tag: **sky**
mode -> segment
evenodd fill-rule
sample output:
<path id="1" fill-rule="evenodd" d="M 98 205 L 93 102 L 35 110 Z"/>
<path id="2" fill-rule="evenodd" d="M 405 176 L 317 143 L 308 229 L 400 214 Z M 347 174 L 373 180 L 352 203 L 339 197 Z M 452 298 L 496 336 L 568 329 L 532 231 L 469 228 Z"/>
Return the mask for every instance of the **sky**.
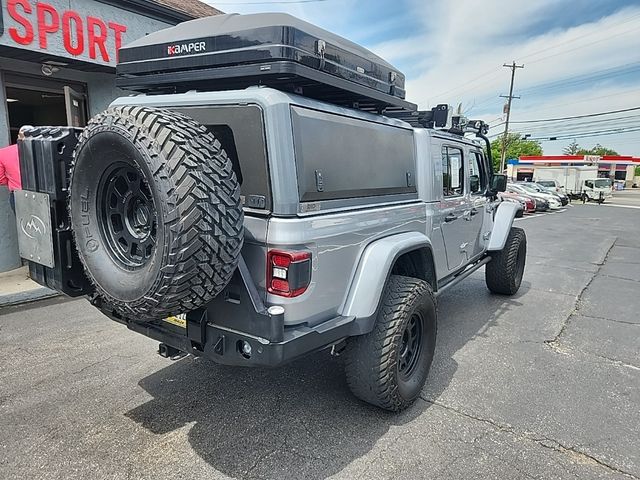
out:
<path id="1" fill-rule="evenodd" d="M 490 137 L 504 130 L 503 95 L 508 94 L 511 71 L 502 64 L 514 62 L 525 66 L 515 72 L 514 95 L 522 97 L 512 101 L 510 130 L 541 140 L 545 155 L 561 154 L 563 148 L 574 140 L 587 149 L 598 143 L 614 149 L 623 155 L 640 156 L 640 109 L 600 116 L 550 122 L 518 123 L 524 121 L 583 115 L 640 107 L 640 0 L 313 0 L 206 0 L 213 6 L 228 13 L 286 12 L 361 44 L 397 67 L 406 77 L 407 98 L 422 109 L 445 103 L 458 107 L 470 118 L 484 120 L 490 123 Z M 620 129 L 632 131 L 613 134 Z"/>

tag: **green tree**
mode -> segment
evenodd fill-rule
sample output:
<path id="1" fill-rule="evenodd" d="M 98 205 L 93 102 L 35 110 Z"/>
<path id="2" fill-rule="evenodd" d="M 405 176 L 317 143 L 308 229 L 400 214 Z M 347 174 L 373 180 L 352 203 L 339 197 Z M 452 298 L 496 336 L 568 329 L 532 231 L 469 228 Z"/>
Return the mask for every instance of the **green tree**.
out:
<path id="1" fill-rule="evenodd" d="M 635 176 L 640 176 L 640 166 L 636 166 L 635 169 L 634 177 Z"/>
<path id="2" fill-rule="evenodd" d="M 534 140 L 529 140 L 523 139 L 521 135 L 517 133 L 509 133 L 506 138 L 506 152 L 505 161 L 511 159 L 516 159 L 521 156 L 534 155 L 542 155 L 543 151 L 539 142 Z M 500 164 L 502 148 L 502 144 L 503 134 L 491 142 L 491 152 L 495 171 L 498 171 Z"/>
<path id="3" fill-rule="evenodd" d="M 619 155 L 617 151 L 603 146 L 598 143 L 590 149 L 583 149 L 585 148 L 579 149 L 576 153 L 576 155 L 600 155 L 598 156 L 612 155 L 616 156 Z"/>
<path id="4" fill-rule="evenodd" d="M 570 144 L 563 149 L 563 153 L 566 155 L 576 155 L 581 149 L 581 148 L 578 143 L 574 139 Z"/>

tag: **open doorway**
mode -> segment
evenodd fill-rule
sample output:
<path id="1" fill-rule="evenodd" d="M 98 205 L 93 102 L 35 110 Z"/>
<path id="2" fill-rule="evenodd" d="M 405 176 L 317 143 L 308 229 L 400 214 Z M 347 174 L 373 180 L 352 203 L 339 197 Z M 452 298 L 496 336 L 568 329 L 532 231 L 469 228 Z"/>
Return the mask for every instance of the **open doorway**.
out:
<path id="1" fill-rule="evenodd" d="M 44 125 L 66 125 L 67 121 L 66 114 L 64 93 L 59 94 L 18 88 L 6 87 L 6 93 L 10 127 L 11 143 L 15 143 L 18 135 L 19 128 L 24 125 L 31 125 L 35 126 Z"/>
<path id="2" fill-rule="evenodd" d="M 15 143 L 21 126 L 26 125 L 38 126 L 49 125 L 65 125 L 84 126 L 87 120 L 86 97 L 84 86 L 75 84 L 71 86 L 61 83 L 30 78 L 11 78 L 7 75 L 5 83 L 5 88 L 11 143 Z"/>

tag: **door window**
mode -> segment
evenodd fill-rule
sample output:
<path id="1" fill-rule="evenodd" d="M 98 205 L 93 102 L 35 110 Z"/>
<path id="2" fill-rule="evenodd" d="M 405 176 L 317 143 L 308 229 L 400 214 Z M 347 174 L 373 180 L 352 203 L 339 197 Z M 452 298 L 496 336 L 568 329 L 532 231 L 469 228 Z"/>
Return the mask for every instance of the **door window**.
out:
<path id="1" fill-rule="evenodd" d="M 470 190 L 472 194 L 483 194 L 487 185 L 487 177 L 484 166 L 483 158 L 481 152 L 472 152 L 471 156 L 469 177 L 470 179 Z"/>
<path id="2" fill-rule="evenodd" d="M 445 197 L 458 196 L 464 194 L 464 169 L 462 151 L 461 149 L 454 147 L 443 146 L 442 153 L 443 188 L 443 193 Z"/>

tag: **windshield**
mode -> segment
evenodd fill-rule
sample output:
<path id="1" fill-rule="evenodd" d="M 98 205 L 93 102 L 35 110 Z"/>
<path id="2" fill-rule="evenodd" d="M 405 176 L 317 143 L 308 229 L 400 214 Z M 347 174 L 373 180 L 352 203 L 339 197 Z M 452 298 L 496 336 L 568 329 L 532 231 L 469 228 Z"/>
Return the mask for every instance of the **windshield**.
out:
<path id="1" fill-rule="evenodd" d="M 597 188 L 606 188 L 610 186 L 610 182 L 609 179 L 596 179 L 598 180 L 594 180 L 594 186 Z"/>
<path id="2" fill-rule="evenodd" d="M 553 181 L 539 181 L 538 184 L 545 187 L 555 187 L 555 182 Z"/>
<path id="3" fill-rule="evenodd" d="M 532 185 L 520 184 L 519 187 L 527 191 L 534 193 L 540 193 L 541 190 L 538 188 Z"/>

